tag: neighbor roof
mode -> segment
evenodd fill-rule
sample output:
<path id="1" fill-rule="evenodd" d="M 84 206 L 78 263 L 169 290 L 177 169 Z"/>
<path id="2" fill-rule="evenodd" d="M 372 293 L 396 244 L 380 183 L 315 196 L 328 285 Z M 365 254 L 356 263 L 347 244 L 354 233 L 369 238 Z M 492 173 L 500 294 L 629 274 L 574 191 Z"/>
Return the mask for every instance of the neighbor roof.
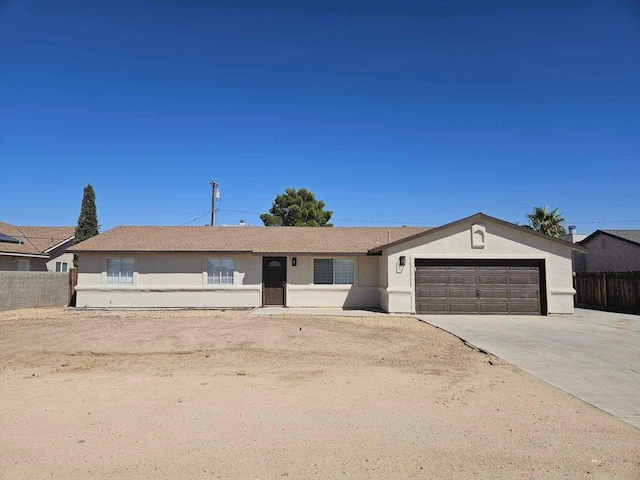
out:
<path id="1" fill-rule="evenodd" d="M 312 253 L 317 254 L 365 254 L 372 248 L 426 231 L 428 227 L 269 227 L 156 226 L 119 226 L 78 244 L 68 250 L 72 252 L 232 252 L 294 254 Z"/>
<path id="2" fill-rule="evenodd" d="M 578 243 L 583 244 L 587 242 L 599 233 L 602 233 L 614 237 L 636 244 L 640 245 L 640 230 L 597 230 L 583 240 Z"/>
<path id="3" fill-rule="evenodd" d="M 16 226 L 2 222 L 0 222 L 0 235 L 12 238 L 18 241 L 22 235 L 22 243 L 18 243 L 5 241 L 0 241 L 0 252 L 9 254 L 13 253 L 25 255 L 38 256 L 45 256 L 48 251 L 66 241 L 73 239 L 75 227 L 22 226 Z"/>

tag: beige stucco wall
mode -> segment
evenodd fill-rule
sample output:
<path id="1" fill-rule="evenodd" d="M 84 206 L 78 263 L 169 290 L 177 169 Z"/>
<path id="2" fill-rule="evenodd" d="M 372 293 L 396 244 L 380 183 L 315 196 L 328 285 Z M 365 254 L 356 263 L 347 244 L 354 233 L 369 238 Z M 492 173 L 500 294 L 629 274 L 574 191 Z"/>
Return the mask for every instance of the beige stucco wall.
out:
<path id="1" fill-rule="evenodd" d="M 55 256 L 56 252 L 55 251 L 51 252 L 51 258 L 46 263 L 46 267 L 48 271 L 55 272 L 56 270 L 56 262 L 67 262 L 67 271 L 73 267 L 73 253 L 67 253 L 63 250 L 61 253 Z"/>
<path id="2" fill-rule="evenodd" d="M 160 254 L 123 254 L 110 256 L 135 258 L 134 285 L 106 285 L 106 262 L 110 255 L 90 253 L 82 253 L 79 258 L 77 297 L 76 306 L 81 307 L 101 308 L 106 307 L 149 308 L 154 307 L 189 307 L 212 308 L 253 307 L 262 305 L 262 255 L 238 255 L 174 253 Z M 352 258 L 355 263 L 355 285 L 313 285 L 313 259 L 318 258 L 335 258 L 326 256 L 296 256 L 297 266 L 292 266 L 292 256 L 287 256 L 287 269 L 286 306 L 303 307 L 375 308 L 379 306 L 379 256 L 346 256 L 340 258 Z M 235 258 L 234 285 L 215 286 L 206 284 L 206 258 L 215 256 Z"/>
<path id="3" fill-rule="evenodd" d="M 261 302 L 261 286 L 258 282 L 261 258 L 253 255 L 154 253 L 105 255 L 107 254 L 83 253 L 79 256 L 77 295 L 76 303 L 77 307 L 103 308 L 109 307 L 130 308 L 152 308 L 157 307 L 190 308 L 247 308 L 259 306 Z M 232 257 L 235 261 L 234 285 L 207 285 L 206 262 L 208 257 Z M 135 258 L 133 285 L 106 285 L 106 262 L 109 257 Z"/>
<path id="4" fill-rule="evenodd" d="M 335 256 L 297 256 L 297 267 L 291 266 L 291 256 L 288 260 L 286 300 L 286 307 L 326 307 L 349 308 L 377 308 L 379 304 L 378 288 L 379 284 L 378 274 L 379 270 L 378 264 L 380 256 L 340 256 L 339 258 L 348 258 L 354 260 L 354 285 L 313 285 L 313 274 L 314 258 L 338 258 Z"/>
<path id="5" fill-rule="evenodd" d="M 572 282 L 571 245 L 566 246 L 532 235 L 526 232 L 488 221 L 482 223 L 486 229 L 484 248 L 472 248 L 471 222 L 462 223 L 417 239 L 412 240 L 384 250 L 381 261 L 386 263 L 389 274 L 389 285 L 381 294 L 381 304 L 386 306 L 385 311 L 401 313 L 415 313 L 415 261 L 420 258 L 427 259 L 530 259 L 543 260 L 545 264 L 548 313 L 567 314 L 573 313 L 573 297 L 575 293 Z M 399 258 L 402 255 L 406 256 L 406 266 L 399 267 Z"/>
<path id="6" fill-rule="evenodd" d="M 584 255 L 584 270 L 575 270 L 578 271 L 596 272 L 601 271 L 640 271 L 640 246 L 606 235 L 599 233 L 583 245 L 589 249 L 588 253 Z"/>

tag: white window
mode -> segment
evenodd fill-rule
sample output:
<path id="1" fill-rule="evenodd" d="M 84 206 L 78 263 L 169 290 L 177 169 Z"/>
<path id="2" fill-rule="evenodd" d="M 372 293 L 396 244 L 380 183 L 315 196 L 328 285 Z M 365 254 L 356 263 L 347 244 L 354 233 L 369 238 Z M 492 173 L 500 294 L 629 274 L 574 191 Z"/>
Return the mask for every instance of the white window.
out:
<path id="1" fill-rule="evenodd" d="M 56 262 L 55 267 L 55 271 L 58 272 L 67 272 L 68 270 L 68 263 L 66 262 Z"/>
<path id="2" fill-rule="evenodd" d="M 215 285 L 232 285 L 234 282 L 234 273 L 235 267 L 233 258 L 209 258 L 207 261 L 207 283 Z"/>
<path id="3" fill-rule="evenodd" d="M 106 284 L 124 284 L 133 285 L 134 258 L 109 258 L 107 261 L 107 271 Z"/>
<path id="4" fill-rule="evenodd" d="M 355 267 L 354 260 L 350 259 L 314 259 L 314 284 L 353 284 L 355 277 Z"/>
<path id="5" fill-rule="evenodd" d="M 17 270 L 20 271 L 29 271 L 30 269 L 30 260 L 28 259 L 18 259 Z"/>

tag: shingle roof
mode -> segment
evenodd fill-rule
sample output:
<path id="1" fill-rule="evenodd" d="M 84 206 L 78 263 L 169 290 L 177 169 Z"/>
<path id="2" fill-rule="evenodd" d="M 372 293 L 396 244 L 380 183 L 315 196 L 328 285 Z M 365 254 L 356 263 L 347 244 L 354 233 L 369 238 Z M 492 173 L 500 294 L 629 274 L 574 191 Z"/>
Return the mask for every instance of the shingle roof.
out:
<path id="1" fill-rule="evenodd" d="M 235 227 L 187 226 L 180 227 L 162 226 L 119 226 L 78 244 L 68 250 L 72 252 L 227 252 L 278 253 L 314 253 L 323 254 L 333 253 L 364 254 L 369 250 L 378 246 L 428 230 L 428 227 Z"/>
<path id="2" fill-rule="evenodd" d="M 0 252 L 9 253 L 34 254 L 43 254 L 52 247 L 61 243 L 74 236 L 75 227 L 58 227 L 36 226 L 16 226 L 2 222 L 0 222 L 0 233 L 18 240 L 22 234 L 22 244 L 4 242 L 0 242 Z"/>
<path id="3" fill-rule="evenodd" d="M 599 230 L 610 235 L 624 239 L 635 243 L 640 244 L 640 230 L 617 230 Z"/>

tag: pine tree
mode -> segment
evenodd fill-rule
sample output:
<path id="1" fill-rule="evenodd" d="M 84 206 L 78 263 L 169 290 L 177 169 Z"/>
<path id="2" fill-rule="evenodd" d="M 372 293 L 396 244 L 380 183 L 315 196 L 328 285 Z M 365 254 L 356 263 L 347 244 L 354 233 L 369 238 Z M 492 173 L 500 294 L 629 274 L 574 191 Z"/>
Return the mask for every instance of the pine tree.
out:
<path id="1" fill-rule="evenodd" d="M 278 195 L 274 201 L 269 212 L 260 216 L 265 226 L 298 226 L 331 227 L 333 226 L 329 221 L 333 212 L 324 210 L 325 206 L 324 202 L 316 199 L 313 193 L 304 188 L 296 191 L 296 188 L 287 188 L 284 194 Z"/>
<path id="2" fill-rule="evenodd" d="M 79 243 L 99 234 L 99 228 L 95 200 L 95 193 L 91 184 L 88 184 L 84 189 L 82 204 L 77 226 L 76 225 L 74 243 Z M 77 268 L 77 253 L 74 257 L 74 264 Z"/>

